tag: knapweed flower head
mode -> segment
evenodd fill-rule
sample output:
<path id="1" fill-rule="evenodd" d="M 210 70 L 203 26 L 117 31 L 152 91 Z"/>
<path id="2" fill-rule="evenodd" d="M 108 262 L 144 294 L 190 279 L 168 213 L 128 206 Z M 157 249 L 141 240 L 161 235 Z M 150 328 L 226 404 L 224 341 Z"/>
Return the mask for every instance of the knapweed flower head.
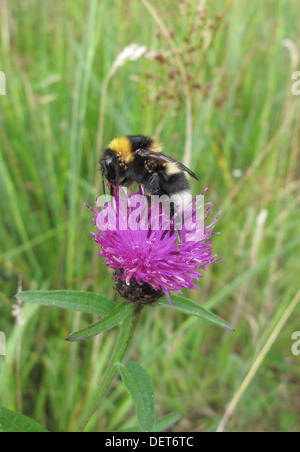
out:
<path id="1" fill-rule="evenodd" d="M 123 297 L 131 301 L 144 304 L 152 303 L 164 295 L 172 305 L 170 292 L 178 292 L 182 294 L 182 289 L 199 289 L 197 283 L 203 275 L 202 272 L 206 270 L 207 265 L 219 260 L 212 250 L 212 237 L 216 234 L 213 230 L 217 218 L 207 225 L 211 209 L 212 203 L 204 203 L 204 193 L 190 202 L 189 208 L 184 212 L 176 212 L 175 216 L 170 220 L 170 211 L 160 204 L 155 196 L 151 197 L 151 204 L 140 186 L 137 193 L 124 194 L 119 192 L 101 208 L 96 197 L 96 210 L 89 208 L 94 214 L 94 224 L 99 232 L 91 232 L 95 242 L 100 246 L 99 256 L 105 258 L 105 264 L 113 270 L 116 281 L 116 288 Z"/>

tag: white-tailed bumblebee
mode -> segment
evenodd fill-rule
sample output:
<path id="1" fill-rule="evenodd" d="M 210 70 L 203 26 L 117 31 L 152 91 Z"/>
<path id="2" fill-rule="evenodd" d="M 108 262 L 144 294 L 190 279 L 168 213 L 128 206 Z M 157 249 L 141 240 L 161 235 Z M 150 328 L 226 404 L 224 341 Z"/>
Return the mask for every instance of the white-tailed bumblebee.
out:
<path id="1" fill-rule="evenodd" d="M 128 187 L 135 183 L 143 185 L 146 195 L 156 195 L 160 196 L 165 195 L 173 199 L 175 204 L 184 206 L 184 199 L 190 198 L 190 186 L 186 176 L 186 173 L 198 180 L 200 180 L 195 173 L 172 157 L 167 155 L 162 152 L 162 147 L 157 140 L 141 135 L 131 135 L 113 139 L 105 149 L 100 162 L 103 179 L 103 189 L 105 190 L 104 178 L 108 180 L 112 196 L 117 185 Z"/>

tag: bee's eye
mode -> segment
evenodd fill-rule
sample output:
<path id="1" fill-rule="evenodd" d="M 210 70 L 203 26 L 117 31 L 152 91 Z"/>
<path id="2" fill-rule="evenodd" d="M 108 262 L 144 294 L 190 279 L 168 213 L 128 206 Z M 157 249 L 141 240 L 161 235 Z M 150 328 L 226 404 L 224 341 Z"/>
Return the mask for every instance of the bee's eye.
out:
<path id="1" fill-rule="evenodd" d="M 118 166 L 114 160 L 113 158 L 109 157 L 106 159 L 105 160 L 103 165 L 104 169 L 104 174 L 109 183 L 115 186 L 117 182 L 118 176 Z"/>
<path id="2" fill-rule="evenodd" d="M 109 158 L 106 158 L 105 162 L 106 166 L 112 165 L 110 164 L 113 162 L 113 158 L 111 157 L 107 157 Z"/>

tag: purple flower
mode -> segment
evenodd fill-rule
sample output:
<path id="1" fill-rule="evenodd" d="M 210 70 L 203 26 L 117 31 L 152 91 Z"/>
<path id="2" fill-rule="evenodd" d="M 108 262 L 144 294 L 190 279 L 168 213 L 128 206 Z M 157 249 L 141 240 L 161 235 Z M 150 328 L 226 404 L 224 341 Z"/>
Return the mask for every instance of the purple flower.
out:
<path id="1" fill-rule="evenodd" d="M 90 209 L 94 214 L 94 224 L 99 232 L 91 232 L 95 241 L 100 247 L 99 256 L 105 258 L 105 264 L 115 271 L 116 285 L 122 296 L 133 301 L 139 302 L 138 298 L 141 297 L 150 302 L 160 297 L 164 294 L 172 306 L 170 292 L 177 291 L 182 294 L 182 289 L 199 289 L 195 281 L 199 281 L 202 276 L 201 271 L 205 271 L 207 265 L 219 260 L 212 250 L 212 236 L 219 233 L 212 232 L 217 218 L 210 224 L 206 224 L 211 211 L 212 204 L 203 202 L 203 194 L 190 203 L 190 214 L 183 216 L 181 223 L 181 243 L 178 243 L 178 232 L 174 230 L 174 224 L 179 214 L 169 221 L 170 230 L 165 230 L 168 223 L 168 216 L 163 208 L 154 202 L 150 207 L 141 187 L 136 194 L 132 192 L 127 197 L 128 205 L 124 208 L 123 199 L 117 194 L 111 202 L 105 204 L 102 208 Z M 137 194 L 146 202 L 139 211 L 133 201 Z M 151 223 L 151 218 L 157 219 L 155 229 Z M 129 223 L 134 214 L 134 222 Z M 203 203 L 198 205 L 200 199 Z M 131 295 L 135 291 L 137 295 Z"/>

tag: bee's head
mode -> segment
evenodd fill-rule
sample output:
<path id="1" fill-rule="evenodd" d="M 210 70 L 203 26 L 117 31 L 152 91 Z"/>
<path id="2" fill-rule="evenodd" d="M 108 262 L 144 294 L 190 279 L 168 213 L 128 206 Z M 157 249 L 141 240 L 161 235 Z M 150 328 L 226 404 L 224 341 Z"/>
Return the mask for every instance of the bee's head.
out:
<path id="1" fill-rule="evenodd" d="M 110 186 L 112 191 L 116 187 L 119 180 L 120 168 L 118 157 L 115 151 L 114 151 L 108 147 L 104 150 L 104 151 L 103 155 L 100 161 L 101 169 L 102 176 L 107 180 Z"/>
<path id="2" fill-rule="evenodd" d="M 111 192 L 116 187 L 120 178 L 124 176 L 129 164 L 134 160 L 133 148 L 131 140 L 127 136 L 117 138 L 113 139 L 105 149 L 102 158 L 100 162 L 102 175 L 106 178 L 111 188 Z"/>

